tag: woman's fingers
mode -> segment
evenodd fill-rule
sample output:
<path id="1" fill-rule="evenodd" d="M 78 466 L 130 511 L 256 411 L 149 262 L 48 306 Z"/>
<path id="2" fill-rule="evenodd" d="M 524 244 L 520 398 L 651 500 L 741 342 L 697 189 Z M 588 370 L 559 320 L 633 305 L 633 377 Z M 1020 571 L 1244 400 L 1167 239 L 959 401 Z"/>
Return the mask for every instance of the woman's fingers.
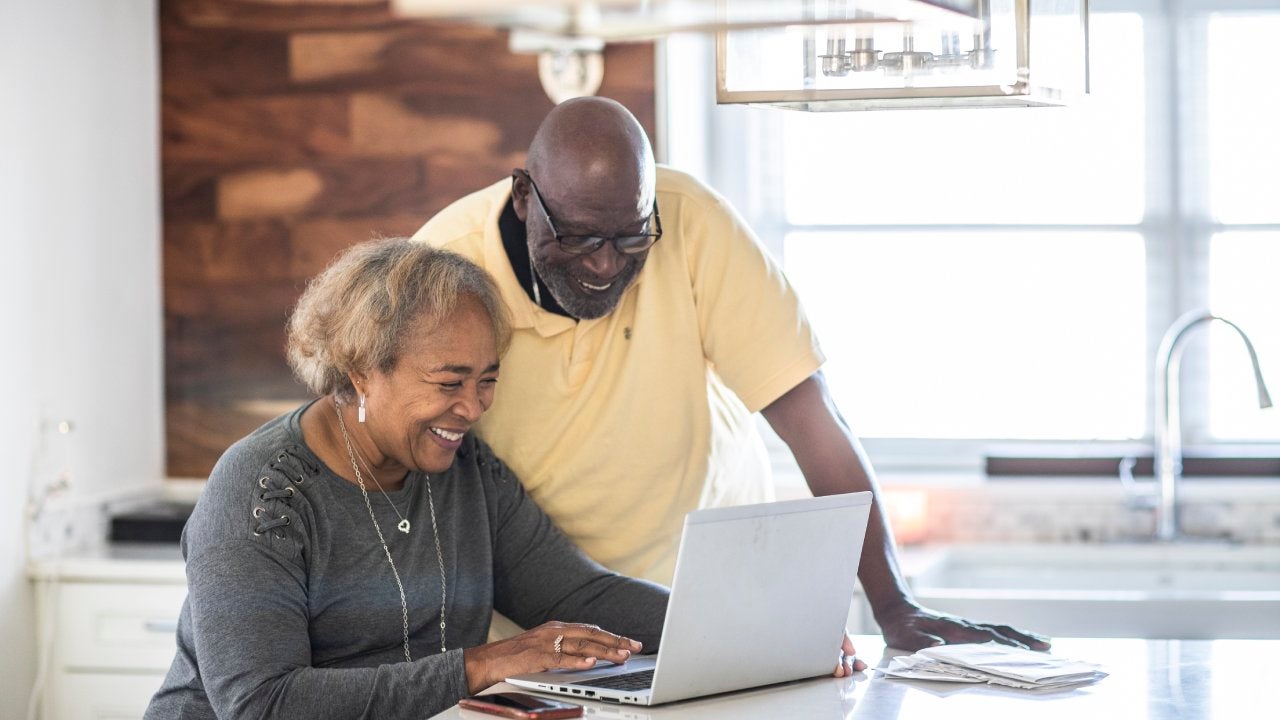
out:
<path id="1" fill-rule="evenodd" d="M 605 631 L 597 626 L 581 624 L 549 623 L 531 632 L 553 657 L 553 667 L 591 667 L 598 658 L 616 663 L 626 662 L 633 653 L 642 649 L 642 643 Z"/>
<path id="2" fill-rule="evenodd" d="M 630 649 L 603 644 L 594 639 L 585 637 L 581 637 L 571 640 L 567 639 L 562 645 L 563 650 L 581 657 L 593 657 L 602 658 L 614 662 L 625 662 L 632 654 Z"/>
<path id="3" fill-rule="evenodd" d="M 582 669 L 594 667 L 598 659 L 593 656 L 579 656 L 566 653 L 559 653 L 553 655 L 546 669 Z"/>
<path id="4" fill-rule="evenodd" d="M 548 622 L 514 637 L 464 650 L 464 665 L 469 690 L 475 692 L 513 675 L 542 671 L 555 668 L 572 669 L 588 669 L 595 666 L 600 659 L 621 664 L 629 659 L 632 653 L 641 651 L 642 646 L 639 642 L 605 631 L 594 625 Z"/>
<path id="5" fill-rule="evenodd" d="M 636 652 L 642 648 L 642 644 L 629 638 L 611 633 L 595 625 L 565 625 L 564 627 L 573 630 L 579 630 L 585 633 L 589 639 L 600 644 L 615 648 Z"/>

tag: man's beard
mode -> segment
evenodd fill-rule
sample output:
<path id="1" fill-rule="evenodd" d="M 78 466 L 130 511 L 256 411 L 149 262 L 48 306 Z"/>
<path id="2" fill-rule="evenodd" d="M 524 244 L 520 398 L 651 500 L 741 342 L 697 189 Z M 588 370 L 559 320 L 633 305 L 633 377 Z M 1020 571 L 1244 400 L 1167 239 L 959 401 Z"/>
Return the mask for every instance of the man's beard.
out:
<path id="1" fill-rule="evenodd" d="M 534 269 L 557 302 L 568 314 L 578 319 L 596 319 L 609 314 L 618 304 L 622 295 L 635 279 L 644 264 L 638 256 L 623 256 L 626 264 L 613 280 L 608 290 L 601 293 L 588 293 L 569 272 L 567 264 L 548 263 L 535 254 L 531 258 Z"/>

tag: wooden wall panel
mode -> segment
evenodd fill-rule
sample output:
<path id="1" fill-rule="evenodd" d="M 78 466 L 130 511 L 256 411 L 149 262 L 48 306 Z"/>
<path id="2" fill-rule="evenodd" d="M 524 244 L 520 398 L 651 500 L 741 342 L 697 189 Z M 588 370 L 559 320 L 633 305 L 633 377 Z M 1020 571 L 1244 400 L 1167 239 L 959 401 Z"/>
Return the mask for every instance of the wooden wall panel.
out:
<path id="1" fill-rule="evenodd" d="M 551 104 L 538 84 L 535 57 L 509 53 L 506 34 L 492 29 L 407 20 L 392 15 L 385 0 L 161 0 L 161 53 L 165 332 L 168 473 L 175 476 L 205 476 L 226 446 L 308 395 L 291 377 L 284 360 L 284 323 L 304 284 L 346 246 L 378 236 L 408 235 L 449 202 L 500 179 L 523 163 L 526 146 Z M 653 48 L 649 44 L 610 46 L 606 51 L 606 75 L 600 94 L 625 103 L 652 133 L 654 122 Z"/>

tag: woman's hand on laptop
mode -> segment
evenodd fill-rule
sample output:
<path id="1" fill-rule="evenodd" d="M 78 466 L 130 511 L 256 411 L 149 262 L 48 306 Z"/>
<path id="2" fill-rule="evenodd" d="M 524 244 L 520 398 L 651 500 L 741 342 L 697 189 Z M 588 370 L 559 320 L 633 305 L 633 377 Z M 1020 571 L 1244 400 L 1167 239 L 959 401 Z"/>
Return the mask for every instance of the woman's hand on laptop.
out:
<path id="1" fill-rule="evenodd" d="M 1003 644 L 1040 651 L 1050 650 L 1049 638 L 1005 625 L 972 621 L 961 617 L 924 608 L 912 602 L 907 602 L 901 610 L 876 618 L 881 626 L 886 645 L 901 650 L 914 651 L 934 645 L 959 643 L 981 643 L 993 641 Z"/>
<path id="2" fill-rule="evenodd" d="M 632 654 L 643 650 L 640 642 L 608 632 L 594 625 L 565 623 L 552 621 L 505 640 L 464 649 L 464 665 L 469 691 L 473 694 L 511 676 L 554 669 L 584 670 L 593 667 L 600 660 L 623 664 Z"/>
<path id="3" fill-rule="evenodd" d="M 835 670 L 834 677 L 846 677 L 863 670 L 867 667 L 866 663 L 855 656 L 855 649 L 852 640 L 847 633 L 842 638 L 840 658 Z"/>

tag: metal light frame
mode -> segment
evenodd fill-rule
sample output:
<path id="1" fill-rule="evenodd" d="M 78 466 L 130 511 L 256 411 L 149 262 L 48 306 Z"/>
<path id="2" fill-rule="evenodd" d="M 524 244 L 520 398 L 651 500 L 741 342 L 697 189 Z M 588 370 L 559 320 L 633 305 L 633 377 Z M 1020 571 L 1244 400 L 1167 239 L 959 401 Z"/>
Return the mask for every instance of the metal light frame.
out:
<path id="1" fill-rule="evenodd" d="M 716 32 L 716 100 L 718 104 L 757 104 L 787 109 L 814 111 L 870 110 L 918 108 L 1021 106 L 1057 106 L 1066 104 L 1074 98 L 1059 88 L 1036 85 L 1030 67 L 1031 19 L 1030 0 L 1014 0 L 1016 80 L 1012 85 L 935 86 L 902 88 L 840 88 L 734 91 L 726 87 L 729 29 Z M 1088 92 L 1088 49 L 1087 0 L 1082 0 L 1080 12 L 1084 45 L 1084 92 Z M 884 24 L 884 20 L 828 22 L 843 25 Z M 730 0 L 720 0 L 722 10 Z"/>

